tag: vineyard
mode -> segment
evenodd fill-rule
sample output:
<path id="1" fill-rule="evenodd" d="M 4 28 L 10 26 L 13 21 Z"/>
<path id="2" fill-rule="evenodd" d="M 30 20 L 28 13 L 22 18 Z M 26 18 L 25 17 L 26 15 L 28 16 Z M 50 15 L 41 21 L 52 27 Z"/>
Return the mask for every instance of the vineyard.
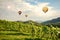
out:
<path id="1" fill-rule="evenodd" d="M 54 27 L 53 25 L 50 25 L 50 27 L 45 25 L 42 25 L 42 24 L 31 21 L 24 22 L 20 21 L 13 21 L 15 22 L 10 21 L 0 20 L 0 40 L 60 40 L 60 28 L 56 27 L 58 26 Z"/>

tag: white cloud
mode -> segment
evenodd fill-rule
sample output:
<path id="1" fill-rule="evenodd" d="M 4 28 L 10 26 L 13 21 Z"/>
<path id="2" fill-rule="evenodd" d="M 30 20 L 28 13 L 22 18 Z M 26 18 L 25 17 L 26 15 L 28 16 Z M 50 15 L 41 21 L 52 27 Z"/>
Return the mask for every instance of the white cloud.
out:
<path id="1" fill-rule="evenodd" d="M 50 20 L 57 17 L 60 17 L 60 13 L 59 15 L 60 12 L 56 10 L 53 9 L 55 8 L 48 5 L 51 3 L 37 3 L 37 5 L 31 5 L 31 4 L 26 2 L 22 0 L 12 0 L 14 1 L 10 0 L 11 1 L 4 0 L 6 1 L 2 1 L 1 5 L 3 6 L 0 6 L 0 8 L 2 8 L 3 10 L 7 10 L 3 12 L 1 12 L 0 11 L 1 15 L 0 19 L 13 20 L 24 20 L 22 21 L 27 20 L 34 20 L 34 21 L 38 20 L 45 21 Z M 47 13 L 44 13 L 42 10 L 42 8 L 45 6 L 47 6 L 49 9 Z M 19 16 L 17 12 L 19 11 L 17 10 L 21 10 L 22 12 L 21 16 L 20 14 Z M 7 9 L 8 4 L 10 7 L 11 5 L 10 9 Z M 26 19 L 25 14 L 29 15 L 28 16 Z M 4 14 L 5 14 L 5 15 L 4 16 Z M 7 15 L 6 16 L 6 14 L 7 14 Z M 1 10 L 1 9 L 0 9 L 0 10 Z"/>

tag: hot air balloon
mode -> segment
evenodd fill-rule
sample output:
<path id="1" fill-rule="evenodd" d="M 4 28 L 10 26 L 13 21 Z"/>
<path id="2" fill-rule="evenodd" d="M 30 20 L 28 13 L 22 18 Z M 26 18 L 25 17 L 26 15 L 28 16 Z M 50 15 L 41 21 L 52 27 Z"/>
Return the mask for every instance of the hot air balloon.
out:
<path id="1" fill-rule="evenodd" d="M 25 15 L 25 17 L 28 17 L 28 15 Z"/>
<path id="2" fill-rule="evenodd" d="M 22 12 L 20 11 L 18 11 L 19 16 Z"/>
<path id="3" fill-rule="evenodd" d="M 47 7 L 43 7 L 42 11 L 45 13 L 49 10 L 48 9 Z"/>

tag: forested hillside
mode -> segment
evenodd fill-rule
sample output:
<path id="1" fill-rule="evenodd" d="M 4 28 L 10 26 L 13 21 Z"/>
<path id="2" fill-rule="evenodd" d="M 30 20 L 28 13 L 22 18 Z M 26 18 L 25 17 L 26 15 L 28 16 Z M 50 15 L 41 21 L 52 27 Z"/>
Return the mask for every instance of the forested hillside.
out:
<path id="1" fill-rule="evenodd" d="M 59 31 L 60 33 L 60 28 L 56 27 L 58 26 L 54 27 L 53 25 L 50 25 L 50 27 L 45 25 L 39 24 L 41 23 L 37 23 L 35 22 L 30 20 L 30 21 L 23 22 L 21 21 L 13 21 L 15 22 L 12 21 L 0 20 L 0 40 L 60 40 L 60 35 Z"/>

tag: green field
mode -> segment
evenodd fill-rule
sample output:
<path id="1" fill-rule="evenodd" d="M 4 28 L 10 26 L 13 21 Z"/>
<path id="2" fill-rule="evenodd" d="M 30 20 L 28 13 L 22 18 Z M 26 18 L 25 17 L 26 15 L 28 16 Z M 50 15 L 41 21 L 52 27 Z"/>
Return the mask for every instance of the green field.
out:
<path id="1" fill-rule="evenodd" d="M 60 35 L 59 31 L 60 33 L 60 28 L 56 27 L 58 26 L 55 27 L 51 25 L 49 26 L 51 27 L 44 25 L 42 25 L 42 24 L 31 21 L 23 22 L 14 22 L 10 21 L 0 20 L 0 40 L 60 40 L 60 36 L 59 33 Z"/>

